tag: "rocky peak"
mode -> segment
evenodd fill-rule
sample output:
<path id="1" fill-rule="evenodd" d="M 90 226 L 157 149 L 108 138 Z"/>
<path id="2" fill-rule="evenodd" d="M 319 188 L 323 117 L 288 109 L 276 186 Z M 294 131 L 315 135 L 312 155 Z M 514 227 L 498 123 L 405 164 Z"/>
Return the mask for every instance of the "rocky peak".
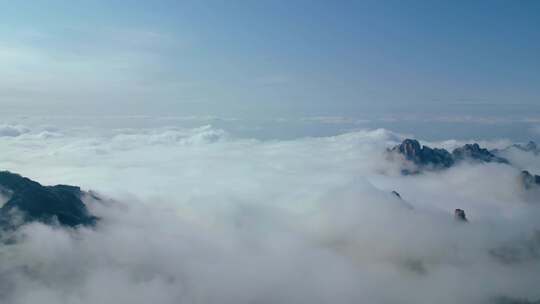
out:
<path id="1" fill-rule="evenodd" d="M 401 154 L 408 160 L 419 166 L 430 166 L 436 168 L 447 168 L 451 166 L 454 162 L 449 152 L 443 149 L 433 149 L 427 146 L 421 146 L 417 140 L 411 139 L 405 139 L 400 145 L 396 146 L 390 150 Z"/>
<path id="2" fill-rule="evenodd" d="M 416 170 L 405 169 L 401 171 L 405 174 L 418 173 L 422 169 L 444 169 L 453 166 L 456 162 L 461 161 L 492 162 L 509 164 L 509 162 L 504 158 L 497 156 L 489 150 L 480 147 L 477 143 L 467 144 L 461 147 L 454 149 L 451 154 L 446 149 L 436 148 L 431 148 L 427 146 L 421 146 L 417 140 L 413 139 L 405 139 L 402 143 L 387 151 L 397 153 L 404 155 L 405 159 L 417 165 L 418 169 Z"/>
<path id="3" fill-rule="evenodd" d="M 499 157 L 495 155 L 491 152 L 484 148 L 482 148 L 476 143 L 472 144 L 467 144 L 459 148 L 453 150 L 452 154 L 455 160 L 471 160 L 485 162 L 509 163 L 505 158 Z"/>
<path id="4" fill-rule="evenodd" d="M 406 157 L 407 159 L 415 162 L 420 160 L 421 152 L 421 147 L 420 143 L 416 140 L 412 139 L 405 139 L 398 147 L 398 151 Z"/>
<path id="5" fill-rule="evenodd" d="M 455 208 L 454 215 L 455 219 L 459 221 L 467 222 L 468 221 L 466 217 L 465 211 L 462 209 L 458 209 L 460 208 L 456 209 Z"/>
<path id="6" fill-rule="evenodd" d="M 14 224 L 12 220 L 15 213 L 22 215 L 22 222 L 39 221 L 47 223 L 57 221 L 61 225 L 73 227 L 81 225 L 92 225 L 96 222 L 97 218 L 89 213 L 85 205 L 80 198 L 87 193 L 83 191 L 78 187 L 66 185 L 44 186 L 38 183 L 20 175 L 5 171 L 0 171 L 0 185 L 1 193 L 6 197 L 6 201 L 0 209 L 0 228 L 12 227 Z"/>

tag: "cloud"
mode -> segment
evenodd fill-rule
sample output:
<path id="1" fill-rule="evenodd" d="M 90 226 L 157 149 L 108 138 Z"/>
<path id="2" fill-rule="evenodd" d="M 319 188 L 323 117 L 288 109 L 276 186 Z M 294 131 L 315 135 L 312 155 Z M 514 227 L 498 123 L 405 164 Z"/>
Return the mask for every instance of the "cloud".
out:
<path id="1" fill-rule="evenodd" d="M 19 125 L 14 125 L 2 124 L 4 125 L 0 125 L 0 137 L 16 137 L 26 133 L 30 132 L 30 130 L 23 126 Z"/>
<path id="2" fill-rule="evenodd" d="M 400 165 L 387 160 L 383 151 L 402 139 L 400 134 L 381 129 L 356 131 L 336 136 L 265 141 L 238 137 L 221 130 L 205 126 L 191 129 L 165 128 L 58 130 L 63 136 L 48 138 L 36 136 L 0 137 L 0 167 L 26 175 L 46 184 L 64 183 L 81 185 L 115 201 L 101 203 L 88 200 L 88 207 L 103 219 L 95 229 L 69 230 L 37 224 L 28 225 L 16 234 L 17 244 L 0 246 L 0 299 L 6 303 L 289 303 L 485 303 L 497 295 L 538 300 L 539 258 L 519 259 L 512 265 L 503 263 L 490 253 L 491 249 L 510 247 L 516 242 L 535 248 L 534 233 L 538 228 L 539 205 L 526 199 L 517 183 L 518 169 L 500 164 L 463 164 L 444 171 L 404 177 L 399 174 Z M 452 217 L 454 208 L 464 208 L 470 220 L 469 224 L 456 223 Z M 530 158 L 526 163 L 531 167 L 540 167 L 540 159 Z M 392 189 L 398 191 L 403 201 L 391 194 Z"/>

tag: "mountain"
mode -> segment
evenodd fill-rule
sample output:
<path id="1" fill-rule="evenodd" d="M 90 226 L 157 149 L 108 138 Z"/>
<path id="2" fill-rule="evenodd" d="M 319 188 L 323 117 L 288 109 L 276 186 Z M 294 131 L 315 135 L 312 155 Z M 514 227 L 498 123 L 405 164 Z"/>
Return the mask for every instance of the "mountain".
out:
<path id="1" fill-rule="evenodd" d="M 411 162 L 417 166 L 419 170 L 412 170 L 406 169 L 401 172 L 404 174 L 410 174 L 419 173 L 420 169 L 425 169 L 436 170 L 450 168 L 456 163 L 462 161 L 466 161 L 481 162 L 485 163 L 492 162 L 509 164 L 508 160 L 498 156 L 486 149 L 480 147 L 477 143 L 471 144 L 467 144 L 461 147 L 454 149 L 451 153 L 445 149 L 436 148 L 432 148 L 425 145 L 423 147 L 416 139 L 405 139 L 402 143 L 388 150 L 388 152 L 402 155 L 406 160 Z"/>
<path id="2" fill-rule="evenodd" d="M 530 189 L 537 186 L 540 186 L 540 176 L 531 174 L 528 170 L 523 170 L 520 175 L 520 180 L 522 184 L 525 189 Z"/>
<path id="3" fill-rule="evenodd" d="M 502 163 L 509 164 L 509 161 L 506 159 L 495 155 L 495 154 L 484 148 L 482 148 L 476 143 L 472 144 L 467 144 L 461 147 L 457 148 L 452 151 L 453 158 L 457 161 L 462 160 L 471 160 L 483 162 L 489 162 Z"/>
<path id="4" fill-rule="evenodd" d="M 519 150 L 517 151 L 527 152 L 531 153 L 535 155 L 540 155 L 540 150 L 537 145 L 534 141 L 530 141 L 526 144 L 513 144 L 502 149 L 497 149 L 491 150 L 492 153 L 496 155 L 503 153 L 509 152 L 513 150 Z"/>
<path id="5" fill-rule="evenodd" d="M 454 164 L 454 160 L 452 156 L 449 152 L 444 149 L 433 149 L 427 146 L 421 146 L 417 140 L 413 139 L 405 139 L 401 144 L 391 149 L 391 151 L 399 153 L 403 155 L 408 160 L 418 165 L 425 166 L 430 166 L 436 168 L 449 168 Z"/>
<path id="6" fill-rule="evenodd" d="M 87 192 L 82 191 L 79 187 L 66 185 L 44 186 L 30 179 L 17 174 L 6 171 L 0 171 L 0 193 L 3 197 L 5 202 L 0 209 L 0 228 L 13 228 L 22 223 L 34 221 L 38 221 L 46 223 L 52 223 L 56 221 L 61 225 L 71 227 L 82 226 L 90 226 L 96 223 L 98 217 L 92 216 L 81 199 Z"/>
<path id="7" fill-rule="evenodd" d="M 468 222 L 465 212 L 463 209 L 458 209 L 460 208 L 456 209 L 455 208 L 454 214 L 454 218 L 459 221 L 464 222 Z"/>
<path id="8" fill-rule="evenodd" d="M 536 155 L 540 154 L 540 150 L 537 145 L 534 141 L 529 141 L 526 145 L 516 144 L 513 145 L 507 148 L 514 148 L 522 151 L 534 153 Z"/>

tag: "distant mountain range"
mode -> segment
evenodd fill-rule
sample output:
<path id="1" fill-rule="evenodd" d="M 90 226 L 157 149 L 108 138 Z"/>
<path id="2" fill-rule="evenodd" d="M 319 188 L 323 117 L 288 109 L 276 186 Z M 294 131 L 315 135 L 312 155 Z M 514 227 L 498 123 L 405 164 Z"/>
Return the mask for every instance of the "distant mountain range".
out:
<path id="1" fill-rule="evenodd" d="M 528 152 L 534 153 L 536 155 L 540 154 L 540 151 L 536 143 L 532 141 L 529 141 L 526 145 L 514 144 L 509 147 L 503 150 L 507 150 L 513 148 L 523 151 Z M 496 152 L 498 152 L 498 150 L 493 150 Z"/>
<path id="2" fill-rule="evenodd" d="M 455 149 L 451 152 L 445 149 L 439 148 L 434 148 L 424 145 L 422 146 L 416 139 L 405 139 L 402 143 L 388 150 L 388 152 L 401 155 L 409 162 L 417 166 L 415 169 L 405 169 L 401 172 L 405 175 L 420 173 L 420 171 L 425 169 L 432 170 L 437 170 L 449 168 L 455 164 L 462 161 L 487 162 L 492 162 L 510 164 L 507 159 L 498 156 L 486 149 L 480 147 L 477 143 L 471 144 L 467 144 L 461 147 Z"/>
<path id="3" fill-rule="evenodd" d="M 439 148 L 432 148 L 425 145 L 421 145 L 416 139 L 405 139 L 402 143 L 387 150 L 390 155 L 401 155 L 405 161 L 404 167 L 401 171 L 403 175 L 418 174 L 425 170 L 440 170 L 447 169 L 460 162 L 493 163 L 498 163 L 512 165 L 510 161 L 505 158 L 498 155 L 502 152 L 514 149 L 533 153 L 536 155 L 540 154 L 538 147 L 535 143 L 531 141 L 525 145 L 515 144 L 501 150 L 490 150 L 481 147 L 476 143 L 464 145 L 455 149 L 451 152 L 445 149 Z M 531 174 L 528 170 L 523 170 L 519 176 L 525 188 L 528 189 L 540 185 L 540 176 Z"/>

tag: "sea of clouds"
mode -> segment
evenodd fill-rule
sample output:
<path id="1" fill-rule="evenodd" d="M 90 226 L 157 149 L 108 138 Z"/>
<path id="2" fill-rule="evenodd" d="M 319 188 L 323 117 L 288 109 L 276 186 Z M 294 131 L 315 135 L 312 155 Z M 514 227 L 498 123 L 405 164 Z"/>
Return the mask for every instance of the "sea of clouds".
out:
<path id="1" fill-rule="evenodd" d="M 238 137 L 210 126 L 191 128 L 166 127 L 117 129 L 39 127 L 31 128 L 19 125 L 0 125 L 0 168 L 27 176 L 44 184 L 71 184 L 95 191 L 107 199 L 100 202 L 87 198 L 88 208 L 102 219 L 95 228 L 68 229 L 33 223 L 18 230 L 15 244 L 0 245 L 0 302 L 17 304 L 90 303 L 258 303 L 490 303 L 500 297 L 535 300 L 540 299 L 540 201 L 535 192 L 525 192 L 517 179 L 521 168 L 540 175 L 540 156 L 516 150 L 504 153 L 517 167 L 500 164 L 461 164 L 444 171 L 402 177 L 399 163 L 388 161 L 385 150 L 401 141 L 405 135 L 382 129 L 355 131 L 335 136 L 298 138 L 290 140 L 262 140 Z M 439 142 L 422 142 L 431 146 L 451 148 L 464 143 L 455 139 Z M 455 207 L 466 210 L 469 223 L 456 222 L 453 217 Z M 507 140 L 481 141 L 488 148 L 502 148 L 511 143 Z M 392 194 L 393 189 L 401 194 L 402 200 Z"/>

